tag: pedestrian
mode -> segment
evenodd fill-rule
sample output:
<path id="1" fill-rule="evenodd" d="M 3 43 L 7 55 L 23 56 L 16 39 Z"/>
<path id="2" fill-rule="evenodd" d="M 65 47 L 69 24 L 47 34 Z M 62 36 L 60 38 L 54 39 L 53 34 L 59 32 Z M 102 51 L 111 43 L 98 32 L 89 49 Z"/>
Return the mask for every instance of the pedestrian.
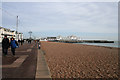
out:
<path id="1" fill-rule="evenodd" d="M 22 41 L 24 45 L 24 38 Z"/>
<path id="2" fill-rule="evenodd" d="M 15 38 L 11 38 L 11 42 L 10 43 L 12 54 L 15 55 L 15 50 L 18 46 L 18 44 L 16 40 L 13 39 Z"/>
<path id="3" fill-rule="evenodd" d="M 19 39 L 18 42 L 19 46 L 21 42 Z"/>
<path id="4" fill-rule="evenodd" d="M 9 40 L 7 37 L 7 35 L 5 35 L 2 41 L 2 52 L 4 56 L 6 56 L 8 52 L 8 49 L 10 45 Z"/>
<path id="5" fill-rule="evenodd" d="M 40 43 L 38 41 L 38 49 L 42 48 L 41 47 Z"/>
<path id="6" fill-rule="evenodd" d="M 23 44 L 23 40 L 21 40 L 21 46 Z"/>
<path id="7" fill-rule="evenodd" d="M 29 41 L 31 45 L 31 38 Z"/>

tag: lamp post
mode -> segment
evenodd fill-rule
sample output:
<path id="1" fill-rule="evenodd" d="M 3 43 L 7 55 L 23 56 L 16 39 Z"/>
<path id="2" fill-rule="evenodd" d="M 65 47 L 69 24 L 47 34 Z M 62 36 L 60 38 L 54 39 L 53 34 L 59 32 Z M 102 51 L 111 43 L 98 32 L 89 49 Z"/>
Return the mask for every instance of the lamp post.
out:
<path id="1" fill-rule="evenodd" d="M 18 17 L 17 15 L 16 27 L 16 40 L 20 39 L 19 38 L 18 29 Z"/>

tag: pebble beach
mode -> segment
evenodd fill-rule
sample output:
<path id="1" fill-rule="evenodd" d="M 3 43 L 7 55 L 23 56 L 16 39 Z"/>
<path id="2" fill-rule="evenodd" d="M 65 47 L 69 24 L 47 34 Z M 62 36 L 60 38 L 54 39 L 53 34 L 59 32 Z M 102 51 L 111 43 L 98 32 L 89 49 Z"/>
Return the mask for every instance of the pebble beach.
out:
<path id="1" fill-rule="evenodd" d="M 87 45 L 79 44 L 65 43 L 47 42 L 43 42 L 45 41 L 41 42 L 41 48 L 45 53 L 45 58 L 46 60 L 51 73 L 51 77 L 54 78 L 118 78 L 118 48 L 106 47 L 97 46 Z"/>

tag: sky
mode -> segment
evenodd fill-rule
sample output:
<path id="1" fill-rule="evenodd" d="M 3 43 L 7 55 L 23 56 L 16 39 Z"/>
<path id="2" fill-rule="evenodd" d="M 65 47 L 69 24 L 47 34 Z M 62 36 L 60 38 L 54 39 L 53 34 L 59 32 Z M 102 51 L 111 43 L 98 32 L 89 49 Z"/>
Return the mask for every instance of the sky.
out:
<path id="1" fill-rule="evenodd" d="M 66 36 L 75 35 L 83 39 L 98 39 L 113 40 L 117 40 L 118 38 L 118 3 L 116 2 L 3 2 L 2 5 L 2 23 L 1 25 L 6 28 L 13 29 L 11 30 L 16 30 L 16 16 L 19 16 L 19 20 L 18 31 L 24 33 L 25 38 L 30 36 L 29 35 L 28 32 L 30 31 L 34 32 L 32 34 L 33 37 L 39 37 L 56 36 L 60 35 L 62 36 Z"/>

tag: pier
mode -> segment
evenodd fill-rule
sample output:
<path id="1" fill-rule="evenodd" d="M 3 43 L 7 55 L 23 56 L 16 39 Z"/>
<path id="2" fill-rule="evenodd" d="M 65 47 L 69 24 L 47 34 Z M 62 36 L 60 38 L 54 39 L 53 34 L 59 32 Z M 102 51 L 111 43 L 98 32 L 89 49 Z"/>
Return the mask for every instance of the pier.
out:
<path id="1" fill-rule="evenodd" d="M 114 41 L 101 40 L 47 40 L 53 42 L 57 42 L 70 43 L 114 43 Z"/>

